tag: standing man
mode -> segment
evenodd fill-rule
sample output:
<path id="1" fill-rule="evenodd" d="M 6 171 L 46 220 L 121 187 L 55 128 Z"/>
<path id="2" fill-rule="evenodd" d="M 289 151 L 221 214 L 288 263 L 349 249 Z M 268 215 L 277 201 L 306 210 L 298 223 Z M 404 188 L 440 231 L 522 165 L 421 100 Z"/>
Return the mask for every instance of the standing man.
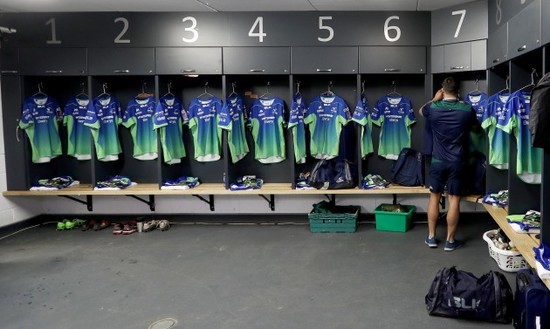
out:
<path id="1" fill-rule="evenodd" d="M 441 89 L 436 92 L 433 99 L 420 108 L 420 115 L 424 116 L 431 127 L 433 144 L 432 155 L 432 160 L 429 173 L 429 181 L 430 197 L 428 205 L 428 235 L 424 242 L 431 248 L 436 248 L 438 244 L 436 237 L 436 230 L 439 213 L 439 203 L 442 193 L 446 190 L 448 195 L 449 207 L 447 214 L 447 233 L 444 251 L 452 251 L 461 246 L 462 242 L 455 239 L 455 235 L 459 219 L 461 198 L 465 184 L 464 169 L 466 161 L 469 130 L 476 122 L 476 114 L 472 107 L 458 99 L 458 84 L 452 77 L 444 78 Z"/>

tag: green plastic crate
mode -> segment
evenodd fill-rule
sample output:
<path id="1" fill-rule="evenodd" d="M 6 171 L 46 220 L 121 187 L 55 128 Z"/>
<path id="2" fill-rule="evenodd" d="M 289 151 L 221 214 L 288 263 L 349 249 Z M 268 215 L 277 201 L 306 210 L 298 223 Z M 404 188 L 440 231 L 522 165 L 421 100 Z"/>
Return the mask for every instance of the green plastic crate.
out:
<path id="1" fill-rule="evenodd" d="M 410 229 L 412 218 L 412 214 L 416 208 L 414 205 L 401 205 L 406 208 L 407 212 L 397 212 L 387 211 L 381 210 L 388 204 L 380 204 L 374 211 L 375 214 L 376 230 L 389 231 L 401 232 L 405 232 Z"/>
<path id="2" fill-rule="evenodd" d="M 308 215 L 310 226 L 310 231 L 314 233 L 348 233 L 355 232 L 357 220 L 360 210 L 360 206 L 335 206 L 330 213 L 318 213 L 310 212 Z"/>

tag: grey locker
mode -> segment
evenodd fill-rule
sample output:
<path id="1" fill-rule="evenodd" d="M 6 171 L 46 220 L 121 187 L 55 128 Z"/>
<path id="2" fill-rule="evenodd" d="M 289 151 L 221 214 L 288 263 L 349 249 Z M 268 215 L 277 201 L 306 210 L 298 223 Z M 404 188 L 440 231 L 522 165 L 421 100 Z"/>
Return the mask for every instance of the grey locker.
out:
<path id="1" fill-rule="evenodd" d="M 488 41 L 484 40 L 471 41 L 471 70 L 485 70 L 487 67 L 487 42 Z"/>
<path id="2" fill-rule="evenodd" d="M 450 44 L 444 46 L 445 56 L 445 62 L 444 66 L 445 72 L 450 72 L 471 71 L 471 42 L 463 42 L 465 43 Z"/>
<path id="3" fill-rule="evenodd" d="M 0 66 L 1 74 L 19 74 L 19 54 L 18 49 L 2 49 L 2 52 L 0 52 Z"/>
<path id="4" fill-rule="evenodd" d="M 20 73 L 23 75 L 48 75 L 69 76 L 86 75 L 87 71 L 86 48 L 24 48 L 20 50 L 20 62 L 21 66 Z"/>
<path id="5" fill-rule="evenodd" d="M 359 47 L 359 67 L 360 73 L 426 73 L 426 47 L 376 46 L 370 47 Z"/>
<path id="6" fill-rule="evenodd" d="M 430 60 L 431 62 L 431 73 L 440 73 L 445 72 L 445 46 L 433 46 L 435 47 L 431 47 L 431 56 Z"/>
<path id="7" fill-rule="evenodd" d="M 221 48 L 212 48 L 157 48 L 155 60 L 156 64 L 156 74 L 222 74 L 222 52 Z"/>
<path id="8" fill-rule="evenodd" d="M 358 47 L 292 47 L 292 73 L 297 74 L 353 74 L 358 72 Z"/>
<path id="9" fill-rule="evenodd" d="M 223 50 L 223 72 L 226 74 L 290 74 L 290 47 L 225 47 Z"/>
<path id="10" fill-rule="evenodd" d="M 497 30 L 489 35 L 487 42 L 487 67 L 491 67 L 499 64 L 504 62 L 508 60 L 508 24 L 505 24 Z"/>
<path id="11" fill-rule="evenodd" d="M 508 54 L 510 59 L 533 50 L 541 46 L 540 27 L 541 22 L 540 17 L 541 13 L 540 9 L 540 1 L 534 1 L 508 22 Z"/>
<path id="12" fill-rule="evenodd" d="M 89 68 L 90 75 L 109 75 L 113 76 L 120 75 L 151 75 L 155 74 L 154 48 L 91 48 L 88 50 Z"/>

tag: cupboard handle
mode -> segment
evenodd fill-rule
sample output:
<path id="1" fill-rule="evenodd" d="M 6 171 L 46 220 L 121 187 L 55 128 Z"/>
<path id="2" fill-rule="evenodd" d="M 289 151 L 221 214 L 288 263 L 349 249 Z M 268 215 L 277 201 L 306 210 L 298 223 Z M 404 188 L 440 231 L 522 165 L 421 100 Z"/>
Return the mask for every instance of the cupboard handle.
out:
<path id="1" fill-rule="evenodd" d="M 332 72 L 332 68 L 320 69 L 319 68 L 315 70 L 318 72 L 325 72 L 329 73 L 327 72 Z"/>
<path id="2" fill-rule="evenodd" d="M 464 69 L 464 66 L 453 66 L 449 68 L 452 70 L 460 70 Z"/>
<path id="3" fill-rule="evenodd" d="M 497 58 L 492 61 L 494 63 L 500 62 L 500 58 Z"/>
<path id="4" fill-rule="evenodd" d="M 130 73 L 130 70 L 126 69 L 121 69 L 117 70 L 114 70 L 114 73 Z"/>
<path id="5" fill-rule="evenodd" d="M 18 71 L 16 70 L 2 70 L 1 73 L 4 74 L 18 74 Z"/>
<path id="6" fill-rule="evenodd" d="M 394 68 L 386 68 L 385 67 L 384 72 L 400 72 L 401 70 L 402 69 Z"/>
<path id="7" fill-rule="evenodd" d="M 194 73 L 197 71 L 194 69 L 183 69 L 179 71 L 182 73 Z"/>
<path id="8" fill-rule="evenodd" d="M 48 74 L 61 74 L 62 72 L 62 70 L 45 70 L 45 73 Z"/>
<path id="9" fill-rule="evenodd" d="M 527 46 L 525 45 L 522 46 L 517 49 L 518 52 L 525 51 L 523 50 L 527 49 Z"/>
<path id="10" fill-rule="evenodd" d="M 255 73 L 260 72 L 265 72 L 265 69 L 251 69 L 248 71 L 253 72 L 257 72 Z"/>

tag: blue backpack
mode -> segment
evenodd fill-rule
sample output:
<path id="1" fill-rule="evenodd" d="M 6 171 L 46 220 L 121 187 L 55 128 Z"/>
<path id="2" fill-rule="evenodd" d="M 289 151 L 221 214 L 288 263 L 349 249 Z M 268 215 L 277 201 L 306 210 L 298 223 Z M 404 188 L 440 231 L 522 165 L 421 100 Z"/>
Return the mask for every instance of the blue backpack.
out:
<path id="1" fill-rule="evenodd" d="M 424 184 L 424 159 L 422 153 L 410 148 L 403 148 L 400 153 L 395 163 L 393 164 L 391 174 L 391 181 L 394 183 L 405 186 L 419 186 Z"/>

